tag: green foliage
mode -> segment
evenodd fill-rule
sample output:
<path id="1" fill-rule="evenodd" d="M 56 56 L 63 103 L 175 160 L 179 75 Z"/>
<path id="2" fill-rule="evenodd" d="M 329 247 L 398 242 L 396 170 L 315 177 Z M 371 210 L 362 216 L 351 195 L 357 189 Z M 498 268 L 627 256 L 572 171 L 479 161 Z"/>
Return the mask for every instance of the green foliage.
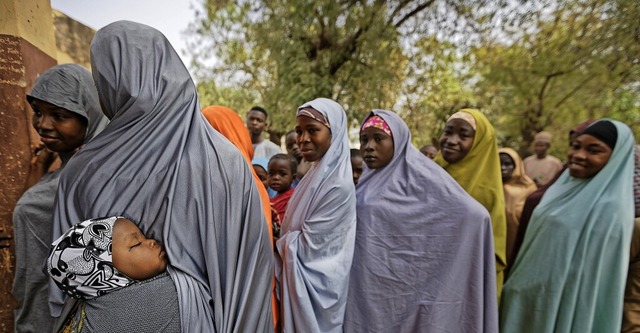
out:
<path id="1" fill-rule="evenodd" d="M 638 4 L 631 1 L 557 1 L 548 5 L 553 9 L 548 15 L 538 15 L 535 22 L 520 23 L 520 32 L 512 43 L 490 42 L 474 49 L 473 56 L 481 77 L 475 94 L 484 100 L 487 108 L 501 114 L 494 124 L 498 129 L 504 142 L 520 149 L 521 153 L 527 153 L 535 133 L 542 130 L 548 130 L 555 134 L 552 153 L 563 156 L 567 148 L 568 129 L 589 118 L 614 117 L 632 125 L 637 122 L 640 97 L 637 87 L 638 77 Z M 636 37 L 629 33 L 635 30 Z"/>
<path id="2" fill-rule="evenodd" d="M 398 105 L 403 90 L 412 89 L 405 87 L 406 76 L 411 76 L 409 61 L 418 58 L 408 52 L 406 45 L 426 34 L 428 30 L 453 33 L 461 29 L 454 19 L 471 15 L 471 6 L 460 0 L 416 2 L 412 1 L 310 1 L 290 0 L 234 2 L 207 0 L 191 29 L 195 39 L 192 46 L 200 89 L 207 97 L 201 97 L 203 104 L 220 103 L 224 100 L 237 103 L 234 108 L 256 103 L 262 105 L 270 111 L 271 132 L 282 133 L 293 127 L 295 119 L 292 115 L 300 104 L 318 97 L 328 97 L 339 101 L 347 112 L 352 124 L 357 124 L 368 111 L 374 108 L 391 108 Z M 205 65 L 213 58 L 217 59 L 213 64 Z M 239 93 L 242 89 L 253 93 Z M 484 0 L 473 6 L 481 6 Z M 429 77 L 437 82 L 441 79 Z"/>
<path id="3" fill-rule="evenodd" d="M 271 136 L 279 136 L 294 126 L 296 107 L 316 97 L 330 97 L 345 107 L 352 125 L 357 126 L 367 112 L 375 108 L 393 109 L 401 115 L 412 130 L 413 142 L 418 146 L 436 141 L 448 115 L 464 107 L 480 108 L 494 124 L 501 144 L 517 148 L 526 155 L 535 132 L 545 129 L 555 133 L 553 154 L 564 155 L 568 129 L 584 119 L 608 116 L 634 126 L 640 123 L 640 4 L 637 0 L 608 0 L 472 1 L 468 0 L 414 1 L 306 1 L 302 0 L 240 1 L 203 0 L 203 10 L 191 27 L 194 64 L 202 105 L 221 104 L 231 107 L 242 114 L 253 105 L 260 105 L 270 110 Z"/>

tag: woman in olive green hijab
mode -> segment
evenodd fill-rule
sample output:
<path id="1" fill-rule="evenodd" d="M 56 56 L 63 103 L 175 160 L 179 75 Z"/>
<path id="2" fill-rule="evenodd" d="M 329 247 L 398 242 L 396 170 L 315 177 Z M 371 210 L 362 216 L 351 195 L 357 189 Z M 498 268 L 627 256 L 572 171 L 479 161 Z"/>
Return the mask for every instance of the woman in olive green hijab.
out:
<path id="1" fill-rule="evenodd" d="M 490 213 L 494 239 L 494 245 L 496 260 L 496 274 L 498 297 L 501 293 L 506 262 L 506 226 L 505 203 L 501 174 L 501 170 L 495 131 L 486 117 L 479 110 L 469 109 L 462 109 L 448 119 L 440 139 L 441 150 L 435 158 L 435 162 L 441 166 L 475 199 L 483 205 Z"/>

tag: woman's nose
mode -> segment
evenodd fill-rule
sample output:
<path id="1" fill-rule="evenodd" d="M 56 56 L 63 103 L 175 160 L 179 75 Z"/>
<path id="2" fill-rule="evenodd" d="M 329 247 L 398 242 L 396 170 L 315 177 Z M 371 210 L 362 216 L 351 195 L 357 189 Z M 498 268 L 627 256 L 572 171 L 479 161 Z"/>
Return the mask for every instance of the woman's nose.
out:
<path id="1" fill-rule="evenodd" d="M 45 115 L 43 115 L 39 117 L 36 122 L 36 126 L 38 129 L 47 130 L 52 130 L 53 128 L 53 123 L 51 119 L 52 118 Z"/>
<path id="2" fill-rule="evenodd" d="M 584 150 L 583 149 L 579 149 L 573 152 L 573 158 L 582 160 L 586 158 L 586 154 Z"/>

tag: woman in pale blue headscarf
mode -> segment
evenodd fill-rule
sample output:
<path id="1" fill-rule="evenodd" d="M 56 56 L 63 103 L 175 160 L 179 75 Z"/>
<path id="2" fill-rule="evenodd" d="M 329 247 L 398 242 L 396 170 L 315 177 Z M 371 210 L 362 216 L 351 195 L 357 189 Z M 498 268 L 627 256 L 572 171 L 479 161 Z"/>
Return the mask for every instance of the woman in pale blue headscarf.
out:
<path id="1" fill-rule="evenodd" d="M 93 74 L 103 111 L 111 120 L 110 125 L 71 160 L 61 176 L 54 219 L 53 237 L 58 237 L 75 223 L 99 216 L 116 216 L 126 213 L 149 238 L 158 239 L 165 245 L 170 264 L 168 271 L 176 287 L 180 309 L 181 329 L 186 332 L 273 332 L 271 294 L 274 270 L 272 248 L 256 185 L 248 164 L 237 148 L 210 126 L 201 113 L 195 86 L 187 70 L 168 40 L 157 30 L 135 22 L 119 21 L 102 28 L 96 33 L 91 45 L 91 58 Z M 64 300 L 59 291 L 49 297 L 55 311 Z M 129 301 L 121 304 L 132 309 L 145 305 Z"/>
<path id="2" fill-rule="evenodd" d="M 448 173 L 414 147 L 411 143 L 410 131 L 402 119 L 394 113 L 386 110 L 374 110 L 366 118 L 361 131 L 361 153 L 366 163 L 365 170 L 357 186 L 357 222 L 356 245 L 351 273 L 345 323 L 345 332 L 498 332 L 498 321 L 492 227 L 488 211 L 467 193 Z M 377 117 L 379 125 L 368 125 Z M 374 126 L 381 126 L 383 130 L 368 130 Z"/>
<path id="3" fill-rule="evenodd" d="M 546 192 L 533 212 L 522 247 L 518 254 L 502 296 L 500 327 L 502 332 L 577 332 L 620 332 L 624 291 L 629 259 L 629 251 L 634 219 L 633 182 L 634 163 L 633 158 L 634 138 L 629 128 L 620 122 L 606 119 L 592 124 L 573 140 L 568 156 L 568 168 Z"/>
<path id="4" fill-rule="evenodd" d="M 277 277 L 279 281 L 283 328 L 285 332 L 342 332 L 345 306 L 347 296 L 349 275 L 353 255 L 356 219 L 355 196 L 350 160 L 350 151 L 347 133 L 347 117 L 340 104 L 325 98 L 318 98 L 299 107 L 297 114 L 297 141 L 305 159 L 314 164 L 298 185 L 291 199 L 282 225 L 281 236 L 276 245 L 281 259 L 276 268 Z"/>

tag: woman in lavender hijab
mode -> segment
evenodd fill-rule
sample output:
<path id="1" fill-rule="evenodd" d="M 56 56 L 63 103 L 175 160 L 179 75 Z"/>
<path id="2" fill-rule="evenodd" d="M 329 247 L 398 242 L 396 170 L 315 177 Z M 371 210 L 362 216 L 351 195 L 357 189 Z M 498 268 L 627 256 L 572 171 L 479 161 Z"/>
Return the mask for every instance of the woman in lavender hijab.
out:
<path id="1" fill-rule="evenodd" d="M 160 32 L 148 26 L 128 21 L 118 21 L 98 30 L 91 44 L 91 59 L 94 79 L 103 111 L 111 120 L 110 125 L 70 161 L 60 179 L 52 237 L 57 238 L 74 223 L 98 216 L 116 216 L 126 212 L 144 234 L 163 243 L 170 263 L 167 269 L 176 287 L 180 309 L 181 327 L 184 332 L 267 332 L 273 330 L 270 295 L 273 273 L 273 255 L 257 189 L 248 165 L 238 150 L 226 139 L 212 128 L 201 114 L 195 86 L 187 70 L 172 46 Z M 49 302 L 55 312 L 64 301 L 61 293 L 50 293 Z M 136 307 L 141 305 L 130 302 L 122 305 Z"/>
<path id="2" fill-rule="evenodd" d="M 366 167 L 357 187 L 357 221 L 356 244 L 350 279 L 344 327 L 346 332 L 498 332 L 498 320 L 492 230 L 488 211 L 475 200 L 444 170 L 412 145 L 408 127 L 394 112 L 374 109 L 365 119 L 360 133 L 361 151 Z"/>

